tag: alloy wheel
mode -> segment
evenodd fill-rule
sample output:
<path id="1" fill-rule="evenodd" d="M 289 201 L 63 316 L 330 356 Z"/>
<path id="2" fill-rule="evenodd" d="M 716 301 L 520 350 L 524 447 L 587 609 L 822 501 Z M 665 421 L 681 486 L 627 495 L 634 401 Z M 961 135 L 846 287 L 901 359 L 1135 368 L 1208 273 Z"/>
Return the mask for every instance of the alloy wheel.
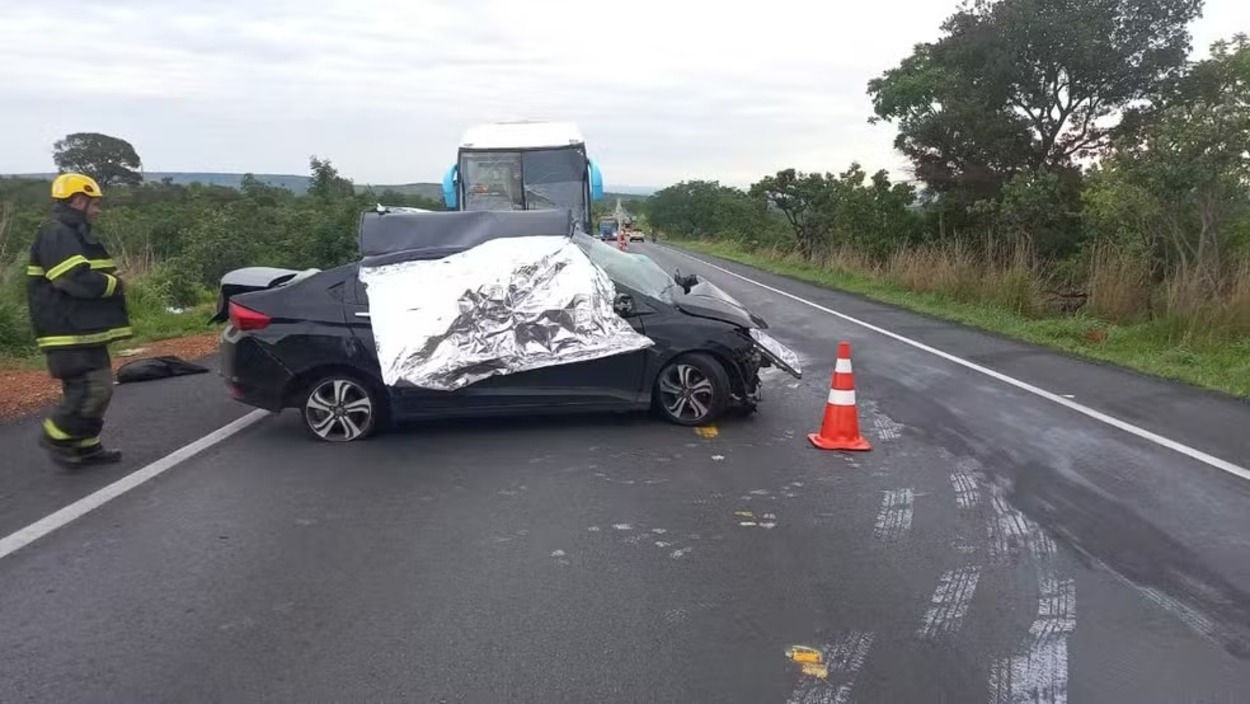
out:
<path id="1" fill-rule="evenodd" d="M 305 419 L 311 431 L 323 440 L 341 442 L 354 440 L 366 434 L 371 428 L 374 412 L 373 403 L 367 390 L 361 384 L 349 379 L 338 378 L 324 381 L 310 392 L 305 403 Z"/>
<path id="2" fill-rule="evenodd" d="M 713 407 L 715 399 L 715 389 L 711 380 L 698 368 L 690 364 L 678 363 L 667 368 L 659 381 L 659 389 L 662 403 L 665 409 L 673 418 L 688 422 L 696 422 L 707 416 Z"/>

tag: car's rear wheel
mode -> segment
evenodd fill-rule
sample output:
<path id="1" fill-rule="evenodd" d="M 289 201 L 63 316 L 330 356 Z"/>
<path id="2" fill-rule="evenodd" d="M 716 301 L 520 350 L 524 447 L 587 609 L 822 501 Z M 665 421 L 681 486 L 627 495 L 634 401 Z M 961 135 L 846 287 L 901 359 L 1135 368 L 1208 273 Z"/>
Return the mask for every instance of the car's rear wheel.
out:
<path id="1" fill-rule="evenodd" d="M 722 416 L 730 402 L 730 385 L 727 372 L 719 361 L 709 355 L 701 353 L 692 353 L 678 358 L 667 364 L 657 377 L 653 399 L 655 410 L 661 417 L 670 422 L 686 426 L 696 426 L 711 422 Z"/>
<path id="2" fill-rule="evenodd" d="M 340 373 L 323 376 L 308 386 L 301 403 L 301 411 L 305 426 L 315 438 L 328 442 L 348 442 L 369 437 L 378 428 L 384 412 L 383 400 L 373 386 L 353 376 Z"/>

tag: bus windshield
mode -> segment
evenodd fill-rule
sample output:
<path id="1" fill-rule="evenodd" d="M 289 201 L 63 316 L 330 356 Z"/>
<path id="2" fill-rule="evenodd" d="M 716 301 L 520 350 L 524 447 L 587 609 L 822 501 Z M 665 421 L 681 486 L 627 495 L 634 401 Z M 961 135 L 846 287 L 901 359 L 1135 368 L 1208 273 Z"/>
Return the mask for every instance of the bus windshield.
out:
<path id="1" fill-rule="evenodd" d="M 510 210 L 571 209 L 576 219 L 585 220 L 587 209 L 585 192 L 587 161 L 580 147 L 520 151 L 462 152 L 460 170 L 464 185 L 464 210 Z"/>

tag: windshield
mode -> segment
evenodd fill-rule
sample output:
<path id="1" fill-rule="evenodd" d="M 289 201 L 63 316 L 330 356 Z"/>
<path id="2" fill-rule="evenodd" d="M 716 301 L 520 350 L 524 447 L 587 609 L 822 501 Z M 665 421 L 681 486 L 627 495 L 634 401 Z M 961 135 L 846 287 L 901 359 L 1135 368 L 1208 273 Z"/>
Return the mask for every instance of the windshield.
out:
<path id="1" fill-rule="evenodd" d="M 579 220 L 585 217 L 586 157 L 579 147 L 515 152 L 462 152 L 460 169 L 464 183 L 465 210 L 511 210 L 570 209 Z"/>
<path id="2" fill-rule="evenodd" d="M 670 304 L 674 303 L 675 282 L 672 277 L 647 256 L 622 251 L 584 234 L 577 234 L 574 239 L 592 262 L 604 270 L 615 283 L 629 288 L 642 294 Z"/>

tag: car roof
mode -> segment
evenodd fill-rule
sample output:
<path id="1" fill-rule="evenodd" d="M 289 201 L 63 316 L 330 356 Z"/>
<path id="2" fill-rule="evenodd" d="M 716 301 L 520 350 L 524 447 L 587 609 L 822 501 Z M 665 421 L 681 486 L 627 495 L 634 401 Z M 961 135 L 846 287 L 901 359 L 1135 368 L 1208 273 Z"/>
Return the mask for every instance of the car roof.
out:
<path id="1" fill-rule="evenodd" d="M 358 241 L 363 264 L 375 265 L 392 261 L 439 258 L 467 250 L 489 240 L 512 237 L 541 236 L 570 236 L 574 227 L 572 211 L 551 209 L 520 211 L 367 211 L 361 215 L 358 232 Z"/>

